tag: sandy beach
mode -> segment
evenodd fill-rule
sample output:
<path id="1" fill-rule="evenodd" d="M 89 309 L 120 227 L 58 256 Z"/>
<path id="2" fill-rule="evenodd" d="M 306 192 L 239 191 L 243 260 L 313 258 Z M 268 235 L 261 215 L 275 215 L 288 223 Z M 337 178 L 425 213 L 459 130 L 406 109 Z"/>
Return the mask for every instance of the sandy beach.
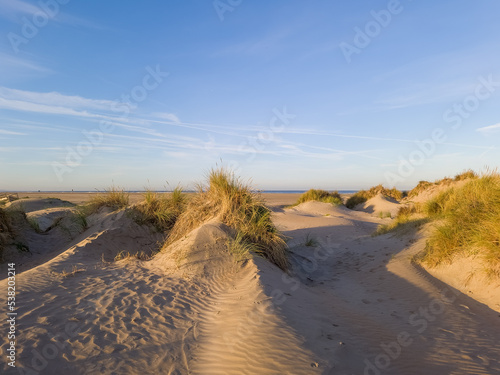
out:
<path id="1" fill-rule="evenodd" d="M 263 198 L 272 211 L 272 221 L 286 237 L 291 270 L 285 272 L 261 257 L 255 255 L 237 262 L 226 248 L 231 231 L 218 220 L 209 220 L 150 259 L 143 260 L 118 254 L 159 251 L 166 235 L 135 222 L 125 210 L 102 209 L 90 216 L 86 230 L 53 228 L 40 233 L 20 228 L 30 253 L 17 255 L 15 261 L 18 311 L 16 345 L 17 365 L 27 374 L 390 374 L 500 374 L 500 350 L 497 344 L 500 336 L 500 288 L 498 283 L 487 286 L 448 280 L 460 270 L 445 267 L 433 275 L 411 260 L 425 247 L 428 229 L 401 234 L 372 235 L 378 226 L 393 220 L 376 215 L 400 205 L 378 195 L 355 210 L 316 201 L 306 202 L 290 208 L 299 194 L 264 194 Z M 38 193 L 12 203 L 21 204 L 28 217 L 62 217 L 66 211 L 89 200 L 90 194 L 64 193 Z M 7 290 L 7 265 L 3 263 L 1 288 Z M 135 204 L 144 198 L 139 194 L 131 194 L 130 204 Z M 2 373 L 18 373 L 4 363 Z"/>

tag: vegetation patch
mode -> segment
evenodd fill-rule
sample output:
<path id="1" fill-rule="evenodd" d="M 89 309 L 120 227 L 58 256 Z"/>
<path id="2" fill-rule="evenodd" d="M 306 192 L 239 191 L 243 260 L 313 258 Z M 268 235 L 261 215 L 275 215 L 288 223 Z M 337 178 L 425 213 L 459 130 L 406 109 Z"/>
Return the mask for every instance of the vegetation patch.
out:
<path id="1" fill-rule="evenodd" d="M 185 210 L 181 213 L 171 231 L 165 246 L 182 238 L 199 226 L 211 219 L 215 218 L 236 231 L 235 242 L 243 253 L 251 251 L 261 255 L 282 269 L 287 270 L 289 266 L 285 240 L 275 227 L 271 220 L 271 212 L 262 202 L 259 196 L 255 193 L 231 172 L 223 168 L 210 170 L 208 177 L 208 182 L 207 186 L 199 185 L 197 194 L 187 203 Z"/>
<path id="2" fill-rule="evenodd" d="M 145 201 L 133 208 L 132 213 L 133 219 L 140 225 L 149 224 L 154 226 L 159 231 L 166 231 L 172 229 L 181 213 L 183 212 L 187 204 L 187 196 L 182 192 L 182 188 L 178 187 L 171 193 L 158 193 L 151 191 L 145 192 Z"/>
<path id="3" fill-rule="evenodd" d="M 426 204 L 424 209 L 426 214 L 433 219 L 437 219 L 442 221 L 428 241 L 422 261 L 432 267 L 444 262 L 451 262 L 453 256 L 459 253 L 483 256 L 488 266 L 487 272 L 500 278 L 500 174 L 492 173 L 481 177 L 472 179 L 461 187 L 453 187 L 441 193 Z"/>
<path id="4" fill-rule="evenodd" d="M 97 212 L 100 208 L 105 207 L 110 208 L 114 210 L 118 210 L 127 207 L 129 204 L 129 194 L 122 189 L 113 186 L 102 193 L 99 193 L 92 197 L 90 201 L 86 206 L 87 210 L 86 215 L 91 214 Z"/>
<path id="5" fill-rule="evenodd" d="M 330 203 L 334 205 L 339 205 L 344 204 L 340 195 L 337 191 L 330 192 L 323 190 L 314 189 L 310 189 L 310 190 L 302 194 L 299 198 L 297 202 L 290 207 L 296 206 L 302 203 L 309 201 L 317 201 L 326 203 Z"/>

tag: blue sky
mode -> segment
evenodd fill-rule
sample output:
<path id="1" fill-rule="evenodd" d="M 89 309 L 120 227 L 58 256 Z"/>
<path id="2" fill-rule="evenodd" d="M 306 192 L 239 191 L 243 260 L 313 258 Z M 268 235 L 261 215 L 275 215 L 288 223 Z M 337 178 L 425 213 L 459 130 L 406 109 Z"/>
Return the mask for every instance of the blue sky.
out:
<path id="1" fill-rule="evenodd" d="M 162 189 L 167 185 L 193 187 L 215 164 L 229 166 L 259 189 L 357 189 L 379 184 L 411 189 L 420 179 L 432 180 L 470 169 L 496 168 L 500 159 L 500 38 L 500 2 L 489 0 L 474 2 L 462 0 L 424 1 L 288 1 L 238 0 L 195 1 L 191 0 L 151 1 L 44 0 L 40 1 L 0 0 L 0 190 L 100 190 L 113 184 L 132 190 L 148 187 Z"/>

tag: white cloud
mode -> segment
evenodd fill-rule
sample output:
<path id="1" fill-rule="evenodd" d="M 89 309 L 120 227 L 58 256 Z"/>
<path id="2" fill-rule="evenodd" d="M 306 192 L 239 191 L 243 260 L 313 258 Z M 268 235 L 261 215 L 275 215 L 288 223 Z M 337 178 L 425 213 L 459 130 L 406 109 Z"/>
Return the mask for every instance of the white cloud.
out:
<path id="1" fill-rule="evenodd" d="M 500 131 L 500 123 L 494 125 L 483 127 L 476 129 L 479 132 L 484 134 L 488 134 L 498 132 Z"/>
<path id="2" fill-rule="evenodd" d="M 75 110 L 79 109 L 98 110 L 110 111 L 113 105 L 117 105 L 119 102 L 108 100 L 100 100 L 84 98 L 79 96 L 70 96 L 54 92 L 42 93 L 12 89 L 4 87 L 0 87 L 0 97 L 6 100 L 56 107 L 61 107 L 70 108 Z"/>
<path id="3" fill-rule="evenodd" d="M 53 71 L 38 64 L 32 61 L 9 55 L 4 53 L 0 53 L 0 69 L 5 72 L 15 70 L 21 70 L 23 71 L 30 70 L 37 73 L 53 73 Z"/>
<path id="4" fill-rule="evenodd" d="M 177 123 L 180 123 L 180 119 L 175 114 L 169 113 L 159 112 L 155 112 L 157 113 L 153 113 L 152 116 L 162 119 L 170 121 Z"/>
<path id="5" fill-rule="evenodd" d="M 16 132 L 7 130 L 0 129 L 0 134 L 15 135 L 28 135 L 25 133 Z"/>

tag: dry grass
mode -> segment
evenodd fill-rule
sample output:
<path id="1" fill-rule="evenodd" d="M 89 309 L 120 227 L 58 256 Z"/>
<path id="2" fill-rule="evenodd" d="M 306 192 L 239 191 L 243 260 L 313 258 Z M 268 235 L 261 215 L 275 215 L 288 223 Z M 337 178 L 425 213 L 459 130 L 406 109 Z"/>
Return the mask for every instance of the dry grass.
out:
<path id="1" fill-rule="evenodd" d="M 271 220 L 271 212 L 262 202 L 259 196 L 252 192 L 250 188 L 244 184 L 229 171 L 223 168 L 209 171 L 207 186 L 199 186 L 199 192 L 188 203 L 184 212 L 180 215 L 171 231 L 165 246 L 182 238 L 197 227 L 211 219 L 216 218 L 237 232 L 237 244 L 247 244 L 247 249 L 263 256 L 283 270 L 288 270 L 288 262 L 286 244 L 282 236 L 277 230 Z"/>
<path id="2" fill-rule="evenodd" d="M 146 261 L 152 259 L 156 253 L 151 253 L 149 254 L 142 251 L 139 252 L 139 251 L 134 254 L 133 254 L 129 252 L 121 251 L 115 256 L 114 261 L 118 261 L 127 260 L 125 261 L 133 260 L 137 260 Z"/>
<path id="3" fill-rule="evenodd" d="M 500 173 L 491 173 L 482 177 L 474 178 L 461 187 L 452 187 L 437 196 L 425 204 L 424 211 L 430 218 L 442 220 L 443 224 L 439 225 L 429 239 L 422 261 L 432 267 L 444 262 L 450 262 L 455 254 L 461 253 L 482 255 L 488 264 L 488 272 L 500 277 Z"/>
<path id="4" fill-rule="evenodd" d="M 178 217 L 184 210 L 187 204 L 187 196 L 182 192 L 182 188 L 178 187 L 171 193 L 158 193 L 151 191 L 146 191 L 144 198 L 144 202 L 135 207 L 132 214 L 135 221 L 140 225 L 147 224 L 153 225 L 158 231 L 166 231 L 172 229 Z"/>
<path id="5" fill-rule="evenodd" d="M 116 210 L 124 208 L 129 205 L 129 194 L 122 189 L 113 186 L 103 192 L 92 197 L 87 206 L 87 214 L 93 213 L 97 211 L 102 207 L 107 207 Z"/>
<path id="6" fill-rule="evenodd" d="M 454 181 L 460 181 L 470 179 L 475 179 L 479 177 L 473 170 L 470 169 L 465 171 L 460 174 L 457 174 L 454 179 Z"/>
<path id="7" fill-rule="evenodd" d="M 343 203 L 342 199 L 340 195 L 337 191 L 329 192 L 324 190 L 310 189 L 310 190 L 302 194 L 299 198 L 297 202 L 293 205 L 291 207 L 295 206 L 308 201 L 317 201 L 326 203 L 330 203 L 334 205 L 340 205 Z"/>
<path id="8" fill-rule="evenodd" d="M 359 204 L 363 203 L 379 194 L 381 194 L 387 197 L 392 198 L 399 201 L 403 198 L 403 193 L 395 188 L 390 189 L 386 188 L 381 185 L 376 185 L 378 186 L 371 187 L 368 191 L 364 190 L 360 190 L 350 197 L 346 202 L 346 207 L 352 209 Z"/>

